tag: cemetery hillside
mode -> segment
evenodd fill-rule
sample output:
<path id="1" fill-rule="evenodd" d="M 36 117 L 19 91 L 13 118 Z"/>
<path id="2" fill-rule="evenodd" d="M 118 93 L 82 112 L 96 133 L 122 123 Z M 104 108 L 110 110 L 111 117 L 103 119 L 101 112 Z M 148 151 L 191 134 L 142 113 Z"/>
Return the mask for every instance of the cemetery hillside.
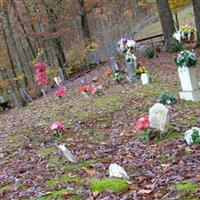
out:
<path id="1" fill-rule="evenodd" d="M 42 0 L 1 1 L 0 8 L 1 16 L 0 47 L 0 199 L 5 200 L 116 200 L 200 200 L 200 194 L 200 13 L 200 0 Z"/>

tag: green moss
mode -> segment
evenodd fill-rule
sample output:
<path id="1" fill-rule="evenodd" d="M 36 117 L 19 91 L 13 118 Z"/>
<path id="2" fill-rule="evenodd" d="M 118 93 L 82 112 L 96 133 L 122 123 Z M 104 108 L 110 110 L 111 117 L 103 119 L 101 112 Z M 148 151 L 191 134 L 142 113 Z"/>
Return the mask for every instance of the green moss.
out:
<path id="1" fill-rule="evenodd" d="M 170 132 L 163 133 L 157 136 L 155 140 L 156 142 L 160 142 L 168 139 L 174 139 L 183 137 L 183 133 L 182 132 L 172 131 L 168 131 Z"/>
<path id="2" fill-rule="evenodd" d="M 194 190 L 198 189 L 199 185 L 195 183 L 189 182 L 186 182 L 182 183 L 178 183 L 172 186 L 172 188 L 173 188 L 180 191 L 196 191 Z"/>
<path id="3" fill-rule="evenodd" d="M 89 179 L 88 182 L 90 185 L 93 192 L 101 192 L 107 190 L 112 190 L 114 192 L 121 192 L 127 189 L 128 189 L 128 185 L 127 181 L 121 179 L 109 178 L 105 178 L 101 179 Z"/>
<path id="4" fill-rule="evenodd" d="M 46 157 L 50 155 L 51 154 L 56 151 L 55 147 L 49 147 L 47 148 L 41 149 L 39 152 L 40 155 Z"/>

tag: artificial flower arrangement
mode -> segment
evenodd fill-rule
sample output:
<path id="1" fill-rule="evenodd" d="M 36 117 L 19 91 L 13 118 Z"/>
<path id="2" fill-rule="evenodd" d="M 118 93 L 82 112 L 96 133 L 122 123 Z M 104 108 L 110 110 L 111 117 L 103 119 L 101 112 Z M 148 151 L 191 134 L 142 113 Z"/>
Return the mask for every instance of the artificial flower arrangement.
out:
<path id="1" fill-rule="evenodd" d="M 50 129 L 53 131 L 55 131 L 55 134 L 56 138 L 61 138 L 62 137 L 62 133 L 65 132 L 66 132 L 65 126 L 60 122 L 58 121 L 54 121 L 51 126 Z"/>
<path id="2" fill-rule="evenodd" d="M 196 67 L 197 59 L 197 58 L 194 52 L 192 52 L 188 50 L 183 50 L 185 51 L 181 51 L 175 59 L 175 64 L 176 62 L 177 67 Z"/>
<path id="3" fill-rule="evenodd" d="M 65 87 L 63 86 L 60 87 L 56 90 L 55 95 L 56 96 L 60 98 L 62 98 L 63 94 L 64 96 L 65 91 Z"/>
<path id="4" fill-rule="evenodd" d="M 118 72 L 114 74 L 113 79 L 115 81 L 119 84 L 121 82 L 122 78 L 119 72 Z"/>
<path id="5" fill-rule="evenodd" d="M 47 85 L 48 81 L 46 68 L 46 64 L 42 62 L 38 62 L 35 64 L 36 70 L 36 80 L 39 86 L 43 86 Z"/>
<path id="6" fill-rule="evenodd" d="M 94 95 L 96 95 L 100 96 L 102 93 L 103 88 L 102 85 L 98 84 L 99 85 L 92 85 L 91 88 L 91 93 Z"/>
<path id="7" fill-rule="evenodd" d="M 35 62 L 36 72 L 35 78 L 38 85 L 39 86 L 40 86 L 44 96 L 46 96 L 44 88 L 48 83 L 48 79 L 46 67 L 46 64 L 42 62 L 38 61 L 36 64 Z"/>
<path id="8" fill-rule="evenodd" d="M 142 75 L 140 74 L 147 73 L 148 72 L 145 66 L 138 66 L 136 71 L 137 75 Z"/>
<path id="9" fill-rule="evenodd" d="M 173 37 L 177 39 L 180 43 L 182 41 L 180 40 L 187 42 L 189 42 L 193 40 L 194 38 L 194 33 L 196 32 L 196 28 L 194 26 L 188 25 L 183 25 L 185 26 L 181 26 L 179 30 L 180 31 L 178 31 L 175 33 L 174 33 Z"/>
<path id="10" fill-rule="evenodd" d="M 104 73 L 104 77 L 107 78 L 113 77 L 112 76 L 112 71 L 108 70 L 107 69 Z"/>
<path id="11" fill-rule="evenodd" d="M 176 103 L 176 99 L 173 95 L 165 93 L 161 93 L 159 97 L 159 102 L 165 105 L 170 105 Z"/>
<path id="12" fill-rule="evenodd" d="M 184 138 L 186 141 L 188 145 L 196 144 L 200 144 L 200 128 L 196 127 L 192 127 L 191 129 L 186 131 L 184 134 Z"/>
<path id="13" fill-rule="evenodd" d="M 89 93 L 90 91 L 90 86 L 86 84 L 82 85 L 80 88 L 80 92 L 83 93 Z"/>
<path id="14" fill-rule="evenodd" d="M 149 138 L 150 134 L 150 125 L 148 116 L 144 116 L 146 117 L 143 117 L 137 120 L 136 125 L 136 131 L 140 133 L 141 133 L 142 138 L 147 139 Z"/>

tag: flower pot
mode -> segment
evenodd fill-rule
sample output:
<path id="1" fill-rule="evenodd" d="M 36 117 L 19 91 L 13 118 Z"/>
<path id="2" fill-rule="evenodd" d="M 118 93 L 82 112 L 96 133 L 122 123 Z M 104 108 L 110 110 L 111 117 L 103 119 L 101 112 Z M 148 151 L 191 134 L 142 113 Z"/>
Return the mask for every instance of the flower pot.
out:
<path id="1" fill-rule="evenodd" d="M 143 85 L 150 83 L 149 82 L 149 75 L 146 73 L 142 73 L 141 76 L 141 80 Z"/>

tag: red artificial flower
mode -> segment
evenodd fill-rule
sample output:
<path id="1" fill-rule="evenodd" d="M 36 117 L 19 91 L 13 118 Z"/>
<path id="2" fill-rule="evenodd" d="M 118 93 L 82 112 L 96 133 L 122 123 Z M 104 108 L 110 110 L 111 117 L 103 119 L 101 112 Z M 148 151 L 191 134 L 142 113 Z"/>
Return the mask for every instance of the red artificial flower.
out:
<path id="1" fill-rule="evenodd" d="M 65 91 L 65 88 L 66 87 L 62 86 L 58 88 L 55 93 L 55 96 L 60 97 L 62 97 L 64 95 Z"/>
<path id="2" fill-rule="evenodd" d="M 45 71 L 46 67 L 45 63 L 41 62 L 39 62 L 35 64 L 35 66 L 38 72 Z"/>
<path id="3" fill-rule="evenodd" d="M 51 130 L 58 130 L 64 132 L 66 131 L 65 126 L 61 123 L 58 121 L 54 121 L 51 126 Z"/>
<path id="4" fill-rule="evenodd" d="M 48 81 L 46 69 L 46 67 L 45 63 L 41 62 L 39 62 L 35 64 L 36 70 L 36 77 L 35 77 L 37 82 L 39 86 L 43 86 L 47 85 Z"/>
<path id="5" fill-rule="evenodd" d="M 139 132 L 150 127 L 149 120 L 150 119 L 146 116 L 144 117 L 143 117 L 139 119 L 138 120 L 136 124 L 136 128 L 137 132 Z"/>
<path id="6" fill-rule="evenodd" d="M 83 92 L 88 93 L 90 90 L 90 86 L 88 85 L 82 85 L 80 88 L 80 92 L 83 93 Z"/>

